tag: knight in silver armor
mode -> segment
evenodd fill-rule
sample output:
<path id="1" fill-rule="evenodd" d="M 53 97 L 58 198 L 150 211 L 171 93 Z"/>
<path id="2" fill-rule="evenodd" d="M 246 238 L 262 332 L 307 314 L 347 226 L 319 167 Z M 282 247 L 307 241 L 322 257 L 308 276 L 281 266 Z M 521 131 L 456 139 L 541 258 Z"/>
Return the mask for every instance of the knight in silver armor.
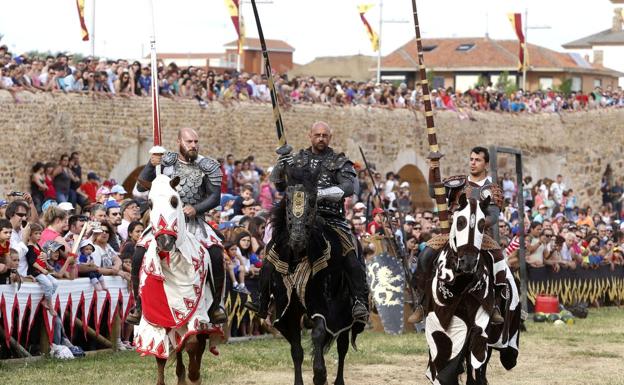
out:
<path id="1" fill-rule="evenodd" d="M 152 153 L 149 161 L 139 175 L 137 185 L 135 189 L 138 194 L 144 194 L 149 190 L 151 183 L 156 177 L 156 168 L 161 167 L 162 173 L 172 178 L 179 177 L 180 181 L 177 190 L 184 205 L 183 210 L 186 217 L 187 227 L 208 250 L 211 258 L 214 282 L 210 282 L 213 293 L 213 298 L 222 298 L 223 285 L 225 276 L 224 271 L 223 253 L 214 230 L 204 221 L 204 214 L 213 208 L 219 205 L 222 175 L 220 165 L 215 159 L 199 156 L 199 135 L 191 128 L 181 128 L 178 134 L 179 153 L 175 152 Z M 137 250 L 133 259 L 132 279 L 135 298 L 139 299 L 138 292 L 139 272 L 145 249 L 137 246 Z M 208 314 L 213 323 L 224 323 L 227 319 L 222 304 L 215 300 Z M 136 318 L 140 319 L 140 304 L 132 315 L 131 320 Z"/>
<path id="2" fill-rule="evenodd" d="M 329 145 L 332 134 L 328 124 L 324 122 L 315 122 L 309 132 L 311 147 L 302 150 L 295 155 L 289 154 L 280 156 L 271 174 L 270 179 L 275 185 L 278 191 L 284 191 L 287 187 L 285 176 L 287 166 L 302 167 L 309 166 L 313 173 L 318 172 L 318 186 L 316 211 L 333 230 L 340 233 L 343 240 L 343 248 L 355 250 L 345 255 L 342 265 L 346 273 L 351 294 L 354 300 L 353 317 L 357 319 L 366 319 L 368 315 L 367 305 L 368 299 L 368 292 L 364 264 L 357 252 L 357 242 L 345 217 L 344 208 L 344 199 L 353 195 L 357 180 L 357 176 L 353 163 L 342 153 L 336 153 Z M 266 318 L 268 310 L 270 278 L 272 272 L 267 270 L 273 266 L 269 263 L 265 263 L 261 272 L 260 283 L 260 304 L 248 303 L 248 308 L 257 312 L 261 318 Z"/>

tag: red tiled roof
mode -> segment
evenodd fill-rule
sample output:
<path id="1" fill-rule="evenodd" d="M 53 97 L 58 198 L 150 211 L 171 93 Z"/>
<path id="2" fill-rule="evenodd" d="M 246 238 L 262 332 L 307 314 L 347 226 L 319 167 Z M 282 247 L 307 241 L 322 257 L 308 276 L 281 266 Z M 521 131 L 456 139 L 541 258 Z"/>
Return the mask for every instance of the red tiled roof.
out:
<path id="1" fill-rule="evenodd" d="M 160 59 L 209 59 L 220 58 L 224 57 L 224 53 L 157 53 L 157 58 Z M 150 58 L 150 54 L 144 57 L 146 58 Z"/>
<path id="2" fill-rule="evenodd" d="M 295 48 L 290 45 L 282 40 L 278 40 L 266 39 L 266 43 L 268 51 L 285 51 L 294 52 Z M 244 43 L 244 49 L 257 50 L 261 50 L 260 40 L 257 38 L 246 37 Z M 234 48 L 238 46 L 238 41 L 236 40 L 225 44 L 225 48 Z"/>
<path id="3" fill-rule="evenodd" d="M 519 45 L 517 40 L 496 40 L 482 37 L 478 38 L 450 38 L 422 39 L 423 47 L 436 47 L 424 54 L 425 67 L 437 70 L 447 69 L 451 71 L 465 69 L 487 69 L 514 70 L 518 67 L 518 55 Z M 558 69 L 589 70 L 616 71 L 594 64 L 588 63 L 584 65 L 578 64 L 570 54 L 555 51 L 536 45 L 528 44 L 528 55 L 529 65 L 532 70 Z M 418 61 L 416 40 L 412 39 L 404 45 L 382 59 L 381 68 L 386 71 L 394 69 L 398 70 L 415 69 Z M 463 44 L 475 44 L 472 48 L 466 51 L 458 51 L 457 47 Z"/>

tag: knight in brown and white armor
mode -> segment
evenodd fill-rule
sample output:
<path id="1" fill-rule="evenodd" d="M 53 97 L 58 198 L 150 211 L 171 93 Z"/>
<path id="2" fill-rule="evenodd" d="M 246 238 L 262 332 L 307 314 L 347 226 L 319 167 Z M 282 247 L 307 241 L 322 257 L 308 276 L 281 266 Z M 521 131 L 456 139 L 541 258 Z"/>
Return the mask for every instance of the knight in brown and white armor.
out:
<path id="1" fill-rule="evenodd" d="M 156 168 L 161 167 L 162 173 L 172 178 L 179 177 L 181 181 L 176 188 L 184 205 L 183 210 L 186 218 L 187 228 L 203 245 L 210 255 L 214 282 L 211 283 L 213 298 L 222 298 L 225 277 L 223 251 L 220 238 L 212 228 L 204 219 L 204 214 L 219 205 L 222 173 L 219 163 L 215 159 L 199 155 L 199 135 L 191 128 L 181 128 L 178 134 L 179 152 L 168 152 L 163 149 L 150 151 L 151 155 L 150 160 L 139 175 L 137 184 L 134 191 L 135 195 L 144 195 L 148 192 L 152 182 L 156 177 Z M 139 274 L 145 250 L 144 244 L 150 239 L 151 229 L 147 228 L 138 244 L 133 258 L 132 277 L 134 294 L 137 304 L 128 317 L 127 322 L 134 324 L 140 320 L 141 312 L 138 289 L 139 283 Z M 225 323 L 227 319 L 223 306 L 219 301 L 213 301 L 213 305 L 209 310 L 209 316 L 213 323 Z"/>
<path id="2" fill-rule="evenodd" d="M 483 238 L 482 249 L 491 251 L 493 257 L 496 304 L 500 303 L 501 296 L 506 284 L 506 272 L 508 268 L 500 247 L 494 239 L 492 234 L 498 223 L 498 219 L 503 203 L 503 193 L 499 186 L 493 183 L 488 175 L 489 161 L 489 151 L 483 147 L 476 147 L 471 150 L 470 157 L 470 174 L 453 176 L 443 180 L 450 214 L 452 219 L 452 214 L 459 206 L 459 197 L 465 193 L 467 198 L 481 201 L 490 196 L 490 203 L 486 216 L 486 233 Z M 422 321 L 424 314 L 422 306 L 426 282 L 430 279 L 434 261 L 438 252 L 448 242 L 448 234 L 434 236 L 427 244 L 427 248 L 418 256 L 417 268 L 413 284 L 416 289 L 415 298 L 415 311 L 408 321 L 416 323 Z M 439 167 L 439 161 L 432 161 L 430 165 L 430 196 L 434 199 L 433 182 L 433 169 Z M 490 320 L 496 324 L 504 322 L 499 307 L 495 306 Z"/>

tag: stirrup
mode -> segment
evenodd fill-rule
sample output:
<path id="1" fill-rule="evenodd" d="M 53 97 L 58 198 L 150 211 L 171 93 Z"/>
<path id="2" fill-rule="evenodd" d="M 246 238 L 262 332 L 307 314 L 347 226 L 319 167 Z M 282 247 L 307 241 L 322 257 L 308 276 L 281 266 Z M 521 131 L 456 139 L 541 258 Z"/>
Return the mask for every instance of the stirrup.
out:
<path id="1" fill-rule="evenodd" d="M 257 304 L 251 301 L 247 301 L 243 306 L 248 309 L 248 310 L 254 312 L 261 319 L 266 319 L 268 316 L 268 311 L 261 311 L 260 306 Z"/>
<path id="2" fill-rule="evenodd" d="M 424 310 L 422 305 L 417 305 L 412 314 L 408 317 L 407 322 L 410 323 L 414 324 L 422 322 L 424 318 Z"/>
<path id="3" fill-rule="evenodd" d="M 133 307 L 126 318 L 125 322 L 128 324 L 138 326 L 142 317 L 142 311 L 141 307 L 137 305 L 137 306 Z"/>
<path id="4" fill-rule="evenodd" d="M 224 309 L 220 306 L 214 306 L 213 308 L 209 309 L 208 314 L 211 323 L 214 324 L 223 324 L 227 322 L 228 318 L 226 313 Z"/>
<path id="5" fill-rule="evenodd" d="M 500 310 L 498 306 L 495 306 L 490 317 L 490 321 L 492 324 L 499 325 L 504 323 L 504 319 L 501 314 Z"/>
<path id="6" fill-rule="evenodd" d="M 353 306 L 352 311 L 352 317 L 355 319 L 362 320 L 366 321 L 368 319 L 369 313 L 368 309 L 366 307 L 360 300 L 356 300 Z"/>

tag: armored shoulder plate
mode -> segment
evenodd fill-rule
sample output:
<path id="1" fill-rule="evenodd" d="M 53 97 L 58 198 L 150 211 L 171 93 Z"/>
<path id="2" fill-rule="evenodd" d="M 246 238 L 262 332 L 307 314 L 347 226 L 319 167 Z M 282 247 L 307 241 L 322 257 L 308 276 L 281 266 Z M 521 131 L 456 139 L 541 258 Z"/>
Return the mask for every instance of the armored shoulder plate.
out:
<path id="1" fill-rule="evenodd" d="M 295 156 L 294 154 L 293 161 L 295 166 L 298 167 L 305 167 L 308 163 L 309 158 L 306 150 L 301 149 Z"/>
<path id="2" fill-rule="evenodd" d="M 198 165 L 201 171 L 207 175 L 209 180 L 212 185 L 217 185 L 217 186 L 221 185 L 222 177 L 222 173 L 219 162 L 212 158 L 208 157 L 204 157 L 198 161 Z"/>
<path id="3" fill-rule="evenodd" d="M 488 183 L 481 187 L 479 194 L 481 199 L 485 199 L 489 196 L 491 198 L 491 202 L 501 209 L 502 209 L 504 201 L 504 195 L 502 190 L 498 184 Z"/>
<path id="4" fill-rule="evenodd" d="M 174 152 L 168 152 L 163 155 L 161 162 L 162 166 L 165 167 L 173 166 L 178 160 L 178 154 Z"/>
<path id="5" fill-rule="evenodd" d="M 348 159 L 345 155 L 344 153 L 336 154 L 334 153 L 327 157 L 325 161 L 324 162 L 325 167 L 329 170 L 333 171 L 342 169 L 342 168 L 347 162 L 351 163 L 351 167 L 353 164 Z"/>
<path id="6" fill-rule="evenodd" d="M 464 175 L 456 175 L 444 179 L 443 184 L 446 188 L 453 189 L 461 188 L 465 185 L 467 181 L 467 177 Z"/>

